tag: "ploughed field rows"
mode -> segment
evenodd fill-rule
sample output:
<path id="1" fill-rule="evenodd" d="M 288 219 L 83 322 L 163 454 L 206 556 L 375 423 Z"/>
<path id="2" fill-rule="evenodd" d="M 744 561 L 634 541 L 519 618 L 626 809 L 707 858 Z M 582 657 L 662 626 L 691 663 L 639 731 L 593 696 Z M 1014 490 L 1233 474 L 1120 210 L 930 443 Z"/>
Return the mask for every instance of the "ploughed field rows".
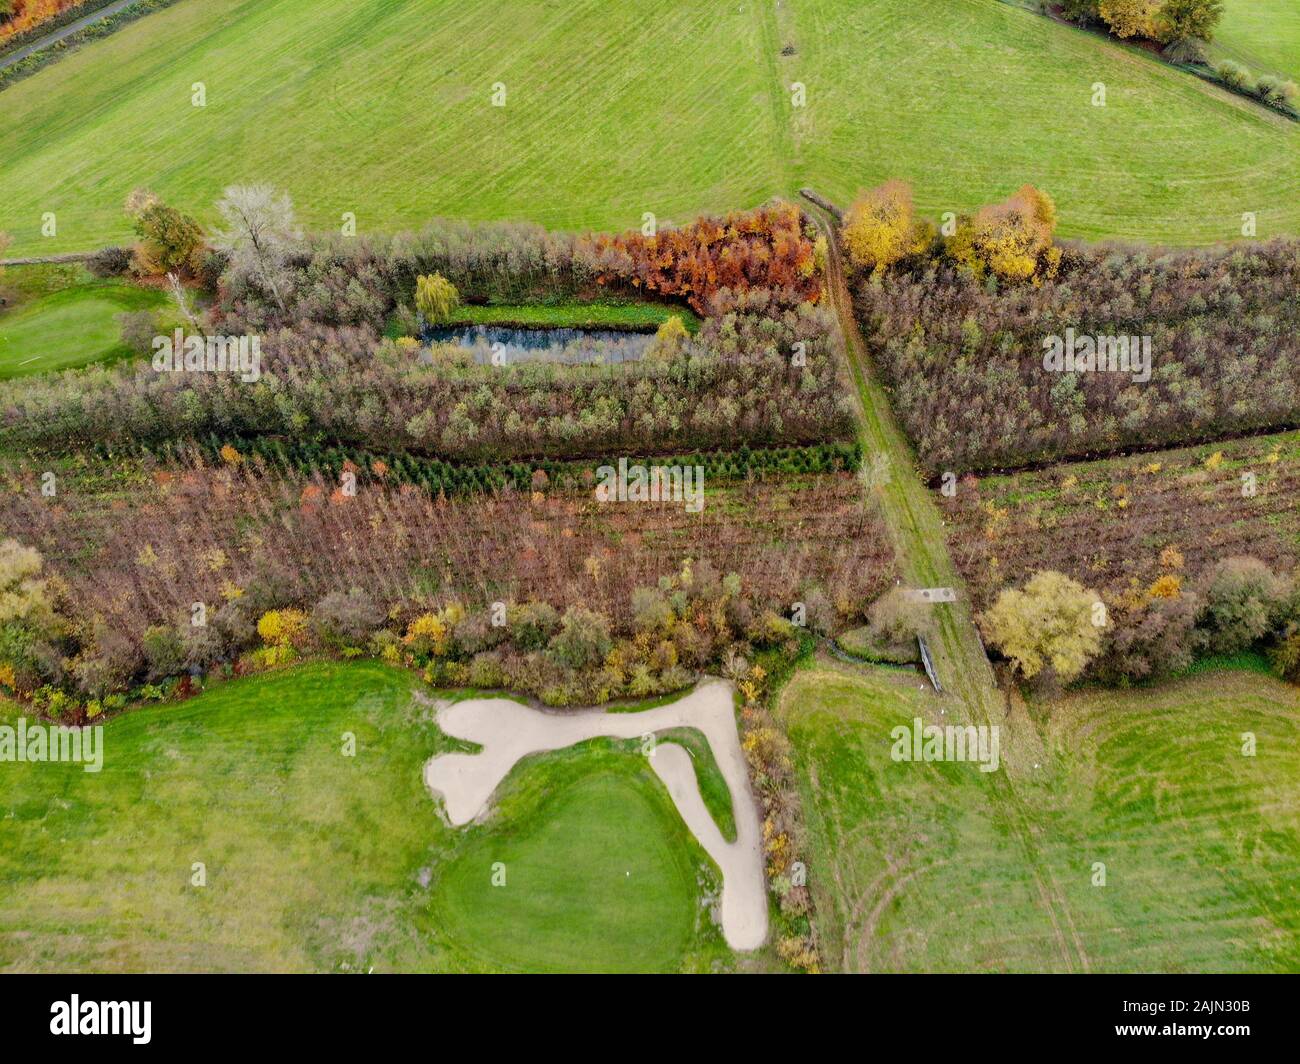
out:
<path id="1" fill-rule="evenodd" d="M 1224 557 L 1252 556 L 1285 573 L 1300 559 L 1300 433 L 1292 432 L 1194 447 L 983 478 L 967 477 L 958 482 L 954 498 L 939 498 L 949 522 L 952 555 L 979 606 L 987 606 L 1002 587 L 1021 584 L 1038 570 L 1057 570 L 1100 592 L 1147 586 L 1164 574 L 1198 576 Z"/>
<path id="2" fill-rule="evenodd" d="M 1300 703 L 1293 688 L 1255 673 L 1221 671 L 1134 692 L 1083 692 L 1020 711 L 1002 723 L 1002 749 L 1032 743 L 1041 751 L 1018 771 L 1016 786 L 1034 848 L 1018 845 L 997 778 L 974 762 L 893 760 L 894 727 L 911 730 L 916 716 L 928 724 L 947 724 L 915 689 L 890 673 L 821 665 L 796 675 L 781 696 L 778 715 L 788 728 L 813 843 L 809 872 L 820 942 L 829 964 L 846 971 L 1292 971 L 1300 960 L 1294 884 L 1300 880 L 1300 764 Z M 1255 734 L 1255 756 L 1242 756 L 1242 732 Z M 1048 910 L 1036 880 L 1053 884 L 1054 906 Z"/>
<path id="3" fill-rule="evenodd" d="M 386 0 L 183 0 L 9 87 L 0 118 L 0 201 L 18 253 L 90 249 L 128 236 L 119 205 L 133 188 L 148 184 L 169 201 L 209 205 L 226 185 L 257 179 L 288 189 L 312 229 L 336 228 L 350 210 L 363 231 L 391 231 L 431 217 L 527 218 L 556 227 L 624 228 L 653 211 L 662 223 L 705 210 L 751 205 L 809 183 L 844 201 L 858 186 L 897 176 L 916 181 L 919 205 L 933 214 L 993 201 L 1026 179 L 1055 194 L 1071 234 L 1206 243 L 1236 236 L 1242 211 L 1258 211 L 1261 236 L 1300 229 L 1300 126 L 1180 71 L 995 0 L 806 0 L 728 5 L 683 0 L 646 12 L 615 0 L 588 0 L 564 5 L 461 3 L 392 4 Z M 58 217 L 55 236 L 40 236 L 46 211 Z M 1109 89 L 1105 108 L 1090 102 L 1097 81 Z M 203 82 L 203 106 L 194 105 L 194 82 Z"/>
<path id="4" fill-rule="evenodd" d="M 615 505 L 597 503 L 593 491 L 484 492 L 447 499 L 412 486 L 387 487 L 380 477 L 358 484 L 353 496 L 332 480 L 262 473 L 246 465 L 171 466 L 76 459 L 57 467 L 57 498 L 41 495 L 43 465 L 13 462 L 4 469 L 0 538 L 13 537 L 38 550 L 66 583 L 80 609 L 112 618 L 126 633 L 183 620 L 197 601 L 219 606 L 255 589 L 283 601 L 306 602 L 359 585 L 383 602 L 418 604 L 542 600 L 560 609 L 583 603 L 618 621 L 629 619 L 631 591 L 679 571 L 685 558 L 742 575 L 756 602 L 785 615 L 807 587 L 822 587 L 845 618 L 852 618 L 891 583 L 895 564 L 879 513 L 863 504 L 857 478 L 847 473 L 796 475 L 765 481 L 705 482 L 700 512 L 688 511 L 686 500 Z"/>

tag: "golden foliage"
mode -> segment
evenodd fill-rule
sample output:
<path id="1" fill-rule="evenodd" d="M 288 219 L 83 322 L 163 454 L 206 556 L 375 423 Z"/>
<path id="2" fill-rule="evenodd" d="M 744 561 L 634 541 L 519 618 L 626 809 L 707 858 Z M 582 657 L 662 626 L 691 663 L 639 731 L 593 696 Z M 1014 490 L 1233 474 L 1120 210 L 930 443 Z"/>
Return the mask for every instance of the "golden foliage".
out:
<path id="1" fill-rule="evenodd" d="M 280 648 L 295 646 L 305 636 L 307 628 L 307 618 L 305 612 L 295 609 L 267 611 L 258 621 L 257 628 L 259 635 L 268 646 Z"/>
<path id="2" fill-rule="evenodd" d="M 1004 203 L 982 207 L 974 216 L 960 219 L 955 233 L 945 242 L 945 253 L 955 262 L 969 269 L 979 278 L 989 272 L 1001 279 L 1011 281 L 1038 281 L 1055 276 L 1062 254 L 1052 241 L 1057 219 L 1055 204 L 1047 194 L 1030 185 L 1024 185 Z"/>
<path id="3" fill-rule="evenodd" d="M 841 236 L 850 258 L 855 265 L 879 274 L 905 257 L 923 252 L 933 239 L 933 231 L 915 220 L 911 189 L 908 184 L 899 180 L 891 180 L 873 189 L 861 192 L 845 215 Z"/>

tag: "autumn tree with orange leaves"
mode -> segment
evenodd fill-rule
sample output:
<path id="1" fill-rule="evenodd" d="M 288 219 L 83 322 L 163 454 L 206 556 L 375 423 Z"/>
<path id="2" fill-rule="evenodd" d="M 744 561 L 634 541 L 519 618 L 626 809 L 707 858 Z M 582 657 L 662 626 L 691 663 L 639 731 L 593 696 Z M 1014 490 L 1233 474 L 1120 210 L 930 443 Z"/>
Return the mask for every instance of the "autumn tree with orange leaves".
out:
<path id="1" fill-rule="evenodd" d="M 642 291 L 685 298 L 697 313 L 707 313 L 710 298 L 723 288 L 741 292 L 756 287 L 790 294 L 789 302 L 816 301 L 820 295 L 820 282 L 816 275 L 814 242 L 804 230 L 802 214 L 794 205 L 782 202 L 743 212 L 734 212 L 721 219 L 703 217 L 689 225 L 648 235 L 635 231 L 615 235 L 599 234 L 589 238 L 585 251 L 594 267 L 598 285 L 627 285 Z"/>

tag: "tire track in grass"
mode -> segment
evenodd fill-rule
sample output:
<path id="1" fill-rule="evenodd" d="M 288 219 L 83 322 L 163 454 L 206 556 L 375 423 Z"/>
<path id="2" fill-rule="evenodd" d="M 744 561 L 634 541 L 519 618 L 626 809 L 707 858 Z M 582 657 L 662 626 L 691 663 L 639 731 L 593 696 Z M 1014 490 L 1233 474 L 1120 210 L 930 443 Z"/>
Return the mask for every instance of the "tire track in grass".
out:
<path id="1" fill-rule="evenodd" d="M 957 601 L 935 607 L 932 652 L 937 672 L 949 695 L 946 701 L 976 725 L 990 726 L 1001 717 L 1002 697 L 978 634 L 968 594 L 947 550 L 941 516 L 918 472 L 915 456 L 894 415 L 887 393 L 874 372 L 854 313 L 835 222 L 823 208 L 812 205 L 807 210 L 828 241 L 827 294 L 840 322 L 859 418 L 859 437 L 867 454 L 886 456 L 886 474 L 875 486 L 904 579 L 914 586 L 948 586 L 957 590 Z M 988 776 L 993 809 L 1019 842 L 1067 971 L 1089 971 L 1089 960 L 1065 898 L 1033 837 L 1033 826 L 1006 770 Z"/>

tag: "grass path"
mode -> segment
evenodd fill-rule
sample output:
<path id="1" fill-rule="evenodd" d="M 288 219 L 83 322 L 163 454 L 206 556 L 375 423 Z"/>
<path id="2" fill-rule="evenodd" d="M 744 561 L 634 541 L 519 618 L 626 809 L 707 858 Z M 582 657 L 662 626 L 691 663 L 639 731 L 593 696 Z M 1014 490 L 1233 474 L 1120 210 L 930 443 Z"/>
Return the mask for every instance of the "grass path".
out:
<path id="1" fill-rule="evenodd" d="M 953 587 L 957 593 L 957 602 L 934 606 L 930 646 L 939 678 L 945 689 L 944 708 L 977 725 L 1005 724 L 1005 705 L 975 626 L 969 595 L 948 552 L 939 509 L 917 470 L 915 456 L 893 413 L 886 390 L 876 374 L 854 313 L 835 225 L 825 210 L 814 207 L 811 211 L 829 240 L 828 289 L 845 338 L 847 358 L 857 394 L 860 417 L 859 436 L 872 469 L 871 488 L 879 497 L 906 585 L 914 587 Z M 1004 761 L 1008 771 L 994 773 L 991 785 L 1003 824 L 1014 833 L 1034 874 L 1040 903 L 1052 923 L 1067 970 L 1088 970 L 1088 959 L 1059 886 L 1043 858 L 1010 774 L 1027 772 L 1026 751 L 1009 742 Z"/>

